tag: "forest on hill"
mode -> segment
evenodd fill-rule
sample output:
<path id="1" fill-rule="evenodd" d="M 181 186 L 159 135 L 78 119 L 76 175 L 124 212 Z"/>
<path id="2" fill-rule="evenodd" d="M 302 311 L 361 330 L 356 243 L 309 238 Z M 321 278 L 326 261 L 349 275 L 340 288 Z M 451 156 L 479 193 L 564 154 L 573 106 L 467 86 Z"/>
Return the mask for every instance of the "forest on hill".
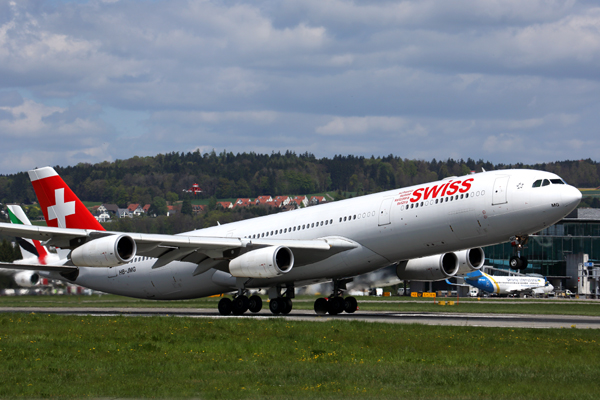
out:
<path id="1" fill-rule="evenodd" d="M 475 171 L 514 168 L 532 168 L 556 173 L 569 183 L 580 188 L 594 188 L 600 186 L 600 164 L 592 160 L 562 161 L 532 165 L 518 164 L 514 165 L 494 164 L 480 160 L 416 160 L 390 155 L 386 157 L 363 157 L 338 155 L 331 158 L 317 158 L 311 153 L 297 154 L 293 152 L 265 154 L 249 153 L 234 154 L 224 151 L 218 154 L 214 151 L 206 153 L 197 152 L 172 153 L 92 164 L 81 163 L 74 166 L 54 168 L 81 199 L 94 202 L 113 203 L 124 206 L 130 203 L 151 204 L 156 197 L 167 198 L 184 197 L 181 192 L 198 182 L 203 191 L 200 197 L 211 198 L 255 197 L 259 195 L 300 195 L 330 191 L 358 195 L 437 180 L 450 176 L 459 176 Z M 26 171 L 20 173 L 0 176 L 0 202 L 32 204 L 36 199 Z"/>

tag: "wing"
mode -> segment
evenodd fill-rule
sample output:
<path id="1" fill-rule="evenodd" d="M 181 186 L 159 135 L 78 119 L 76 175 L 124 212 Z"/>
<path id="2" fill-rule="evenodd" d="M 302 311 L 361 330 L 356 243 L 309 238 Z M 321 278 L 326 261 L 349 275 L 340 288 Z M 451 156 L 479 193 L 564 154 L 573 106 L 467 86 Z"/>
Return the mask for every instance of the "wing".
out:
<path id="1" fill-rule="evenodd" d="M 326 259 L 337 253 L 358 247 L 357 243 L 342 237 L 330 237 L 308 240 L 256 239 L 249 239 L 226 237 L 214 237 L 183 235 L 169 235 L 129 233 L 49 227 L 17 225 L 4 223 L 0 223 L 0 233 L 44 241 L 43 245 L 50 245 L 61 248 L 73 249 L 88 241 L 111 235 L 128 235 L 136 242 L 137 250 L 136 255 L 157 258 L 153 268 L 159 268 L 173 261 L 185 261 L 200 264 L 209 262 L 213 264 L 213 260 L 228 260 L 236 257 L 244 252 L 263 247 L 272 246 L 286 246 L 294 253 L 296 267 L 313 263 Z"/>

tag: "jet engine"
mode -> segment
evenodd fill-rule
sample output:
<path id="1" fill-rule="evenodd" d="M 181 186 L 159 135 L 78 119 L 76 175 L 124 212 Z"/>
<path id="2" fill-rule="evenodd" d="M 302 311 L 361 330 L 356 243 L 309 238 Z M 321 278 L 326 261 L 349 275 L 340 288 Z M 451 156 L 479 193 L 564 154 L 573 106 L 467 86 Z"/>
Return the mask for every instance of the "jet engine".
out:
<path id="1" fill-rule="evenodd" d="M 229 270 L 232 276 L 236 277 L 259 278 L 271 278 L 279 276 L 288 272 L 292 269 L 294 262 L 294 257 L 292 252 L 289 248 L 281 246 L 272 246 L 251 251 L 240 256 L 230 261 L 229 266 Z"/>
<path id="2" fill-rule="evenodd" d="M 28 288 L 35 286 L 39 281 L 40 278 L 38 273 L 33 271 L 22 271 L 15 274 L 13 278 L 16 284 L 21 287 Z"/>
<path id="3" fill-rule="evenodd" d="M 443 280 L 456 275 L 459 269 L 459 263 L 457 255 L 451 252 L 431 256 L 403 261 L 399 263 L 396 269 L 397 277 L 403 280 L 428 281 L 432 281 Z"/>
<path id="4" fill-rule="evenodd" d="M 479 270 L 483 267 L 485 260 L 485 256 L 484 252 L 482 248 L 474 248 L 472 249 L 464 250 L 456 253 L 459 261 L 459 269 L 456 275 L 463 275 L 474 271 Z"/>
<path id="5" fill-rule="evenodd" d="M 124 264 L 132 260 L 136 253 L 137 249 L 135 241 L 129 236 L 123 234 L 121 235 L 112 235 L 93 240 L 82 245 L 73 250 L 70 255 L 71 260 L 75 266 L 101 267 L 106 267 Z"/>

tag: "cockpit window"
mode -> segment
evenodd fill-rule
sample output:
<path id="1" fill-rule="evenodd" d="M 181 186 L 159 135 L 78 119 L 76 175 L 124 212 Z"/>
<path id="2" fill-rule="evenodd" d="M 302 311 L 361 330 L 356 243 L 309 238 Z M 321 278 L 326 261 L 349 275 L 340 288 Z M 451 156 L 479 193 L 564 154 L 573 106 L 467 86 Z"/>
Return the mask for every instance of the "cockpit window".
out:
<path id="1" fill-rule="evenodd" d="M 540 187 L 542 182 L 541 178 L 540 180 L 536 180 L 533 184 L 532 186 L 533 188 Z"/>
<path id="2" fill-rule="evenodd" d="M 544 179 L 542 185 L 542 186 L 546 186 L 550 185 L 550 181 L 548 179 Z"/>
<path id="3" fill-rule="evenodd" d="M 550 180 L 552 184 L 565 184 L 565 182 L 561 179 L 552 179 Z"/>

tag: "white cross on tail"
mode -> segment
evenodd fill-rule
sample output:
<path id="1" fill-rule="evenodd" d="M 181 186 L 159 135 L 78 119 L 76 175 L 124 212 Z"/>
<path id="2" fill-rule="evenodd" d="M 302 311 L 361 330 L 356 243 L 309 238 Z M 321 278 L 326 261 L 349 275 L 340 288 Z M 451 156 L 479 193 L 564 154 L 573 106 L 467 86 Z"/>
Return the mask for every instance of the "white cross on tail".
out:
<path id="1" fill-rule="evenodd" d="M 57 219 L 58 223 L 58 227 L 63 228 L 67 228 L 66 223 L 66 216 L 75 214 L 75 201 L 65 203 L 64 198 L 64 188 L 60 188 L 55 190 L 55 205 L 48 207 L 48 219 L 50 220 Z"/>

